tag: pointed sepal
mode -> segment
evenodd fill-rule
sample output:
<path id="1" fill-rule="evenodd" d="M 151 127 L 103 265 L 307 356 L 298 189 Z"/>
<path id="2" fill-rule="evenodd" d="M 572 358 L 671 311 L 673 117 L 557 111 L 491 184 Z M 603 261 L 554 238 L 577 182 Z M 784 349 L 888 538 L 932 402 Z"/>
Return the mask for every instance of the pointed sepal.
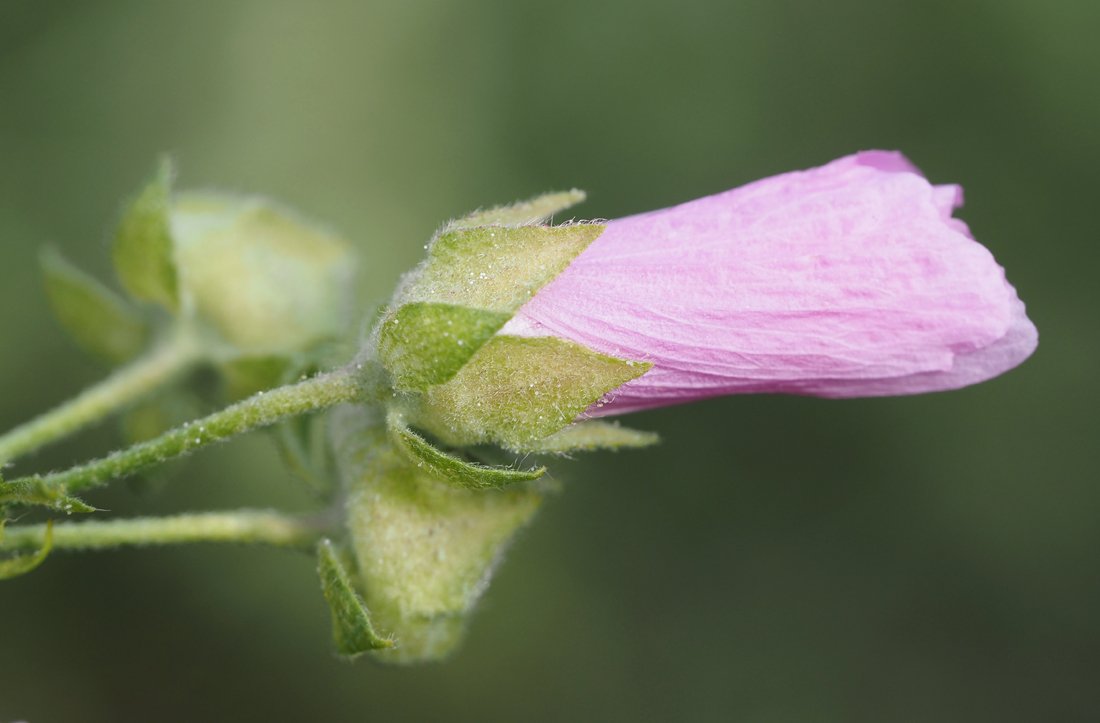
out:
<path id="1" fill-rule="evenodd" d="M 521 482 L 534 481 L 546 473 L 546 467 L 536 467 L 525 470 L 507 467 L 488 466 L 465 461 L 441 450 L 391 416 L 390 431 L 400 450 L 416 465 L 441 480 L 457 487 L 470 490 L 481 490 L 498 489 Z"/>
<path id="2" fill-rule="evenodd" d="M 399 303 L 425 301 L 477 308 L 511 315 L 536 292 L 560 273 L 603 232 L 605 226 L 597 224 L 571 224 L 560 226 L 530 226 L 512 227 L 490 226 L 444 230 L 430 245 L 428 258 L 399 293 Z"/>
<path id="3" fill-rule="evenodd" d="M 170 219 L 171 205 L 171 191 L 174 169 L 170 159 L 166 157 L 161 160 L 156 174 L 125 210 L 116 231 L 113 247 L 113 260 L 120 283 L 133 298 L 158 304 L 174 312 L 179 306 L 179 284 Z"/>
<path id="4" fill-rule="evenodd" d="M 41 254 L 40 259 L 45 289 L 52 308 L 61 325 L 82 349 L 109 362 L 118 363 L 134 357 L 145 347 L 148 337 L 148 327 L 138 312 L 125 300 L 96 279 L 74 266 L 53 248 L 45 248 Z"/>
<path id="5" fill-rule="evenodd" d="M 92 513 L 98 510 L 76 497 L 66 494 L 63 489 L 46 483 L 39 477 L 35 476 L 14 482 L 7 482 L 0 479 L 0 507 L 10 506 L 38 506 L 67 514 L 78 513 Z"/>
<path id="6" fill-rule="evenodd" d="M 324 538 L 317 546 L 318 570 L 324 597 L 329 606 L 332 616 L 334 642 L 339 655 L 352 659 L 366 652 L 394 648 L 393 640 L 378 634 L 375 630 L 366 606 L 353 584 L 344 561 L 332 541 Z"/>
<path id="7" fill-rule="evenodd" d="M 540 223 L 549 220 L 553 215 L 583 202 L 587 196 L 582 190 L 572 189 L 568 191 L 543 194 L 527 200 L 477 211 L 449 223 L 446 228 L 452 230 L 494 225 L 505 226 L 520 226 Z"/>
<path id="8" fill-rule="evenodd" d="M 632 429 L 613 422 L 592 420 L 578 422 L 532 444 L 522 451 L 534 453 L 565 454 L 601 450 L 617 451 L 623 449 L 637 449 L 652 446 L 660 442 L 659 435 L 653 432 Z"/>
<path id="9" fill-rule="evenodd" d="M 509 314 L 431 302 L 414 302 L 402 306 L 386 318 L 380 328 L 378 339 L 379 358 L 392 375 L 395 388 L 404 391 L 420 391 L 449 380 L 510 318 Z"/>
<path id="10" fill-rule="evenodd" d="M 484 345 L 472 359 L 447 383 L 430 388 L 419 400 L 415 418 L 409 419 L 454 446 L 494 443 L 513 451 L 523 451 L 570 425 L 590 406 L 621 385 L 644 374 L 652 365 L 603 355 L 573 342 L 551 337 L 532 338 L 497 335 Z"/>

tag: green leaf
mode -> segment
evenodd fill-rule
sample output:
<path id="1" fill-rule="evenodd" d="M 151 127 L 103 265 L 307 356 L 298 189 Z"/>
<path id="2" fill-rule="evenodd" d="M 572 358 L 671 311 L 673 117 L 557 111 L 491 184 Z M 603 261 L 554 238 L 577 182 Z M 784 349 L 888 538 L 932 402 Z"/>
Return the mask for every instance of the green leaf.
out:
<path id="1" fill-rule="evenodd" d="M 393 648 L 393 640 L 379 636 L 373 626 L 364 602 L 355 589 L 344 564 L 330 539 L 323 539 L 318 546 L 318 571 L 321 581 L 323 594 L 332 614 L 334 640 L 339 654 L 352 658 L 369 651 Z"/>
<path id="2" fill-rule="evenodd" d="M 460 446 L 492 442 L 515 451 L 525 450 L 569 425 L 591 405 L 616 388 L 648 371 L 652 364 L 624 360 L 600 354 L 570 341 L 550 337 L 532 338 L 498 335 L 491 338 L 449 382 L 430 388 L 418 402 L 414 421 L 449 444 Z"/>
<path id="3" fill-rule="evenodd" d="M 331 450 L 326 441 L 326 415 L 303 415 L 282 421 L 274 430 L 274 437 L 276 445 L 284 464 L 291 473 L 306 483 L 312 492 L 320 496 L 327 497 L 332 489 L 332 469 Z"/>
<path id="4" fill-rule="evenodd" d="M 423 301 L 463 306 L 511 315 L 536 292 L 560 273 L 606 228 L 597 224 L 575 224 L 554 227 L 542 226 L 505 227 L 495 226 L 446 230 L 431 244 L 428 258 L 400 294 L 400 303 Z"/>
<path id="5" fill-rule="evenodd" d="M 503 467 L 494 467 L 470 463 L 441 451 L 422 437 L 391 418 L 390 430 L 399 447 L 414 464 L 442 480 L 457 487 L 473 490 L 499 489 L 515 483 L 534 480 L 542 476 L 546 471 L 545 466 L 525 470 Z"/>
<path id="6" fill-rule="evenodd" d="M 96 508 L 89 506 L 78 498 L 65 493 L 64 489 L 48 484 L 36 476 L 15 482 L 7 482 L 0 480 L 0 507 L 10 505 L 39 506 L 68 514 L 75 513 L 95 513 Z"/>
<path id="7" fill-rule="evenodd" d="M 660 440 L 656 433 L 631 429 L 612 422 L 594 421 L 586 421 L 577 423 L 536 442 L 524 449 L 525 452 L 563 454 L 582 451 L 631 449 L 648 447 L 657 444 Z"/>
<path id="8" fill-rule="evenodd" d="M 0 560 L 0 580 L 8 579 L 31 572 L 43 562 L 52 550 L 53 542 L 53 521 L 49 520 L 46 525 L 46 530 L 42 546 L 37 552 L 27 555 L 20 555 Z"/>
<path id="9" fill-rule="evenodd" d="M 446 226 L 447 230 L 453 230 L 493 225 L 518 226 L 539 223 L 547 220 L 555 214 L 584 201 L 587 194 L 577 189 L 573 189 L 568 191 L 544 194 L 528 200 L 478 211 L 451 222 Z"/>
<path id="10" fill-rule="evenodd" d="M 111 362 L 123 362 L 135 356 L 145 347 L 148 335 L 148 328 L 141 316 L 123 299 L 97 280 L 72 265 L 55 250 L 48 248 L 43 251 L 40 258 L 46 292 L 55 314 L 62 326 L 85 351 Z"/>
<path id="11" fill-rule="evenodd" d="M 173 174 L 173 165 L 167 157 L 162 160 L 155 176 L 130 204 L 122 216 L 114 239 L 113 258 L 116 272 L 123 287 L 134 298 L 159 304 L 172 311 L 178 309 L 178 282 L 170 220 L 171 187 Z"/>
<path id="12" fill-rule="evenodd" d="M 423 302 L 414 302 L 401 307 L 384 321 L 379 332 L 378 347 L 381 361 L 392 374 L 395 387 L 401 390 L 422 390 L 450 379 L 473 355 L 476 351 L 506 323 L 511 315 L 446 304 Z"/>

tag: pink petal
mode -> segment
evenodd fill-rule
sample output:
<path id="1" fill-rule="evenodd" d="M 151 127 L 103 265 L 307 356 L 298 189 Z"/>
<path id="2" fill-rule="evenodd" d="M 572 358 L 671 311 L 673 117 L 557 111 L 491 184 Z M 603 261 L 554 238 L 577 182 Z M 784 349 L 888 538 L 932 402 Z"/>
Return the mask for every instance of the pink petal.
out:
<path id="1" fill-rule="evenodd" d="M 842 158 L 819 168 L 767 178 L 736 189 L 669 208 L 612 221 L 605 232 L 560 275 L 527 303 L 501 333 L 560 336 L 617 357 L 653 362 L 653 370 L 617 390 L 612 400 L 592 413 L 611 414 L 732 393 L 778 392 L 833 397 L 909 394 L 957 388 L 996 376 L 1022 362 L 1036 348 L 1037 334 L 1001 267 L 951 213 L 963 200 L 959 186 L 932 186 L 901 153 L 875 151 Z"/>

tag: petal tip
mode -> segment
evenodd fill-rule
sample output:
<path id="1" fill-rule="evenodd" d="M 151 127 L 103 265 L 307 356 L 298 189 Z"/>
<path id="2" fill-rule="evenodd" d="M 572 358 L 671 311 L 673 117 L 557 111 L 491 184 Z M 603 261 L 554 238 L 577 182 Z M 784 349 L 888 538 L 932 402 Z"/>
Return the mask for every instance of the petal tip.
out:
<path id="1" fill-rule="evenodd" d="M 923 176 L 920 170 L 900 151 L 874 150 L 868 150 L 855 153 L 855 165 L 864 166 L 888 173 L 910 173 Z"/>

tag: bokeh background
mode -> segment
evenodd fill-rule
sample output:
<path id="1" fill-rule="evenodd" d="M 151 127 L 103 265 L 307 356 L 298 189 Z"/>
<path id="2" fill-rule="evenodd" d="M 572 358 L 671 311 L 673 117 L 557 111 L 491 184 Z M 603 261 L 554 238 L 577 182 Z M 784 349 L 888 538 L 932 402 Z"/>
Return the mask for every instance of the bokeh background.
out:
<path id="1" fill-rule="evenodd" d="M 665 444 L 654 451 L 586 458 L 556 468 L 564 487 L 514 547 L 476 617 L 466 647 L 448 663 L 413 670 L 341 663 L 330 653 L 329 622 L 309 558 L 285 551 L 206 547 L 55 556 L 34 574 L 0 585 L 0 721 L 390 720 L 491 721 L 1094 721 L 1100 718 L 1100 496 L 1098 291 L 1100 167 L 1100 5 L 1092 0 L 775 1 L 493 0 L 378 2 L 5 0 L 0 11 L 0 427 L 8 427 L 101 377 L 104 370 L 78 353 L 52 321 L 36 273 L 37 248 L 52 241 L 75 261 L 108 278 L 107 234 L 121 200 L 147 176 L 161 150 L 178 154 L 183 184 L 269 193 L 342 230 L 364 253 L 364 303 L 381 303 L 439 221 L 475 207 L 575 185 L 590 191 L 581 216 L 612 217 L 668 205 L 865 148 L 901 148 L 936 181 L 966 184 L 965 218 L 1008 270 L 1043 338 L 1035 358 L 1003 378 L 949 395 L 841 402 L 779 397 L 728 398 L 636 416 L 632 425 L 661 431 Z M 247 505 L 308 506 L 311 497 L 282 469 L 268 440 L 260 435 L 200 455 L 152 494 L 116 490 L 95 500 L 126 514 Z M 106 450 L 117 437 L 109 424 L 31 460 L 35 467 L 56 467 Z"/>

